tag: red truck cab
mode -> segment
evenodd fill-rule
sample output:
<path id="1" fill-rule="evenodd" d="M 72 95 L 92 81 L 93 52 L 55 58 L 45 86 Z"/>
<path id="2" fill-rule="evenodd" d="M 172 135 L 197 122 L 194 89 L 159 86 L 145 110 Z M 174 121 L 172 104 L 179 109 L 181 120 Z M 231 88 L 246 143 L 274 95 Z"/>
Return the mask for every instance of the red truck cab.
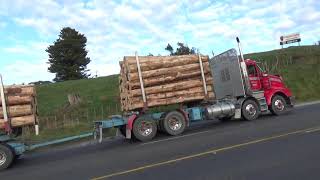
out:
<path id="1" fill-rule="evenodd" d="M 293 106 L 294 102 L 294 98 L 289 88 L 286 87 L 281 76 L 279 75 L 272 75 L 262 71 L 262 69 L 258 66 L 256 61 L 250 59 L 246 59 L 245 61 L 247 69 L 249 79 L 252 91 L 262 91 L 264 92 L 264 96 L 269 109 L 272 113 L 277 115 L 285 111 L 285 109 L 288 105 Z"/>

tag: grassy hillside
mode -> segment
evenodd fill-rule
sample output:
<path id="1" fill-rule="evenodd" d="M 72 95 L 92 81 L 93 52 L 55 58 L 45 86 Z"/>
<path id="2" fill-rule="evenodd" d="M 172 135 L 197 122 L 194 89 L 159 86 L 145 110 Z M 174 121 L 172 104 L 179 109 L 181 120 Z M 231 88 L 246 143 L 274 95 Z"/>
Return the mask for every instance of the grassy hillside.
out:
<path id="1" fill-rule="evenodd" d="M 105 118 L 112 114 L 120 113 L 118 90 L 118 75 L 109 76 L 92 79 L 78 80 L 37 86 L 37 93 L 40 121 L 40 126 L 42 127 L 41 136 L 35 137 L 31 135 L 31 139 L 39 140 L 55 138 L 79 133 L 92 130 L 92 121 Z M 282 75 L 286 82 L 287 86 L 291 88 L 298 101 L 306 101 L 320 99 L 320 46 L 303 46 L 299 47 L 291 47 L 283 49 L 244 55 L 248 58 L 254 59 L 260 62 L 260 66 L 269 72 Z M 73 107 L 68 106 L 68 100 L 67 95 L 73 93 L 79 94 L 82 102 L 80 105 Z"/>
<path id="2" fill-rule="evenodd" d="M 80 134 L 86 132 L 91 132 L 93 127 L 93 121 L 97 120 L 106 119 L 109 115 L 121 113 L 120 111 L 118 89 L 118 75 L 111 75 L 111 76 L 92 79 L 88 79 L 68 81 L 58 83 L 43 85 L 39 85 L 36 87 L 37 93 L 38 109 L 40 129 L 40 136 L 34 136 L 33 130 L 25 129 L 24 137 L 26 140 L 37 141 L 49 140 L 67 136 Z M 68 94 L 79 94 L 81 101 L 80 105 L 70 106 L 68 102 Z M 114 133 L 113 129 L 110 133 Z"/>
<path id="3" fill-rule="evenodd" d="M 118 90 L 118 75 L 111 75 L 111 76 L 92 79 L 88 79 L 68 81 L 57 83 L 37 86 L 37 95 L 39 115 L 42 116 L 46 116 L 71 110 L 67 108 L 68 106 L 68 94 L 79 94 L 82 102 L 80 106 L 81 109 L 89 108 L 93 108 L 110 107 L 112 111 L 119 111 Z"/>

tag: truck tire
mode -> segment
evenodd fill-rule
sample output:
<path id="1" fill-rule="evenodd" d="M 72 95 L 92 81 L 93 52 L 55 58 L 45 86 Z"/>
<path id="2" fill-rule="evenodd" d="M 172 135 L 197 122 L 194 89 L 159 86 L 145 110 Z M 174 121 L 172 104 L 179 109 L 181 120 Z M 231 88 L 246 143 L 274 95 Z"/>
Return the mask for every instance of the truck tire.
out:
<path id="1" fill-rule="evenodd" d="M 279 95 L 275 95 L 272 99 L 271 105 L 270 108 L 270 112 L 275 115 L 280 115 L 286 112 L 287 110 L 287 104 L 285 98 Z"/>
<path id="2" fill-rule="evenodd" d="M 246 100 L 242 105 L 241 110 L 241 111 L 243 119 L 248 121 L 255 120 L 260 114 L 260 110 L 258 105 L 257 102 L 251 99 Z"/>
<path id="3" fill-rule="evenodd" d="M 140 141 L 144 142 L 147 141 L 152 140 L 155 136 L 157 132 L 157 125 L 155 121 L 151 119 L 147 119 L 143 117 L 138 117 L 140 118 L 136 119 L 133 125 L 133 133 L 134 137 Z"/>
<path id="4" fill-rule="evenodd" d="M 15 156 L 13 151 L 11 147 L 5 144 L 0 144 L 0 170 L 3 170 L 9 167 L 12 163 L 14 159 L 14 155 Z"/>
<path id="5" fill-rule="evenodd" d="M 185 129 L 186 127 L 186 122 L 184 117 L 180 112 L 176 111 L 171 111 L 173 112 L 169 112 L 161 122 L 162 122 L 162 126 L 165 133 L 166 132 L 168 134 L 173 136 L 181 134 Z"/>

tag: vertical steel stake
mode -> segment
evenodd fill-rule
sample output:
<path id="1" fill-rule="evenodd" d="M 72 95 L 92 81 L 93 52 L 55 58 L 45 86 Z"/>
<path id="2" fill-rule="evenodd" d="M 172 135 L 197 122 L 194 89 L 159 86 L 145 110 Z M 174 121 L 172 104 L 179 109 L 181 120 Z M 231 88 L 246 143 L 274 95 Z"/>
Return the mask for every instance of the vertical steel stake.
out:
<path id="1" fill-rule="evenodd" d="M 198 55 L 200 67 L 201 73 L 203 84 L 205 94 L 206 98 L 208 95 L 206 81 L 203 68 L 203 65 L 200 53 L 199 54 L 199 49 L 198 51 Z"/>
<path id="2" fill-rule="evenodd" d="M 11 130 L 10 124 L 7 112 L 6 99 L 5 100 L 4 88 L 2 76 L 0 73 L 0 91 L 2 106 L 3 113 L 5 125 L 5 128 L 7 132 L 10 132 Z"/>
<path id="3" fill-rule="evenodd" d="M 135 52 L 135 56 L 137 65 L 138 72 L 140 83 L 142 93 L 143 101 L 146 109 L 147 102 L 145 92 L 143 81 L 142 76 L 140 65 L 140 64 L 137 52 Z"/>

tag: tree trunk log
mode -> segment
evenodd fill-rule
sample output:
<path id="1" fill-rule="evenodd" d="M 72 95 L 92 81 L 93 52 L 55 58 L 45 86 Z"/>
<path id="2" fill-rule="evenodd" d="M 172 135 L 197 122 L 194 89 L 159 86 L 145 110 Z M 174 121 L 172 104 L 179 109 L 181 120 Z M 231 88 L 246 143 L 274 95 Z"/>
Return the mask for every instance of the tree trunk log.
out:
<path id="1" fill-rule="evenodd" d="M 151 101 L 161 99 L 163 99 L 175 97 L 194 96 L 195 93 L 205 95 L 205 93 L 203 87 L 203 86 L 199 87 L 196 87 L 184 90 L 178 91 L 166 92 L 162 93 L 152 94 L 145 96 L 147 97 L 147 101 Z M 142 101 L 142 97 L 133 97 L 132 100 L 134 102 L 138 101 Z M 213 94 L 212 88 L 211 86 L 207 86 L 208 94 Z"/>
<path id="2" fill-rule="evenodd" d="M 29 125 L 33 125 L 35 122 L 35 117 L 34 115 L 31 115 L 27 116 L 15 117 L 11 118 L 11 126 L 14 127 L 19 127 Z M 0 129 L 3 129 L 4 127 L 4 119 L 0 119 Z"/>
<path id="3" fill-rule="evenodd" d="M 159 99 L 151 101 L 150 101 L 146 104 L 150 107 L 164 105 L 168 105 L 172 104 L 183 103 L 192 101 L 201 100 L 205 99 L 205 96 L 200 93 L 195 93 L 194 96 L 176 98 L 176 97 L 169 98 L 163 99 Z M 129 110 L 136 109 L 144 107 L 144 106 L 143 102 L 139 102 L 141 101 L 137 102 L 133 102 L 131 106 L 127 109 Z M 214 97 L 213 94 L 209 94 L 209 98 L 213 98 Z"/>
<path id="4" fill-rule="evenodd" d="M 141 71 L 148 71 L 157 69 L 168 68 L 177 66 L 181 66 L 190 64 L 194 64 L 199 63 L 199 61 L 198 56 L 194 57 L 195 56 L 191 56 L 183 58 L 172 58 L 172 56 L 169 57 L 171 58 L 166 58 L 162 60 L 161 59 L 146 61 L 148 62 L 141 63 L 140 59 L 139 59 Z M 127 63 L 127 67 L 130 72 L 137 72 L 137 67 L 136 63 L 132 64 Z M 202 56 L 202 62 L 208 62 L 208 56 Z M 134 60 L 135 62 L 135 58 L 134 56 Z"/>
<path id="5" fill-rule="evenodd" d="M 145 92 L 147 95 L 152 94 L 160 93 L 165 92 L 169 92 L 183 90 L 195 87 L 203 87 L 203 84 L 202 79 L 201 81 L 200 78 L 197 80 L 189 80 L 173 83 L 162 85 L 154 86 L 145 88 Z M 131 90 L 130 93 L 133 96 L 138 96 L 142 95 L 141 89 L 134 89 L 136 90 Z M 207 78 L 206 81 L 207 85 L 211 85 L 213 84 L 212 79 L 213 78 Z"/>
<path id="6" fill-rule="evenodd" d="M 199 71 L 193 71 L 189 72 L 180 73 L 180 72 L 173 73 L 170 75 L 165 75 L 157 77 L 145 79 L 143 79 L 144 86 L 146 87 L 153 86 L 165 83 L 171 83 L 171 82 L 180 80 L 192 78 L 201 77 L 201 72 Z M 138 81 L 133 81 L 129 83 L 131 84 L 132 89 L 139 88 L 140 88 L 140 82 Z M 207 74 L 210 72 L 208 71 L 204 71 L 205 75 L 206 79 L 207 78 L 211 77 L 211 74 Z"/>
<path id="7" fill-rule="evenodd" d="M 31 104 L 31 103 L 33 99 L 31 96 L 8 96 L 7 99 L 6 104 L 7 106 L 12 105 L 16 105 Z M 0 106 L 2 106 L 2 102 L 0 100 Z"/>
<path id="8" fill-rule="evenodd" d="M 28 96 L 26 95 L 31 96 L 35 96 L 36 92 L 35 94 L 35 87 L 33 86 L 7 86 L 9 87 L 5 87 L 5 94 L 8 95 L 13 95 Z"/>
<path id="9" fill-rule="evenodd" d="M 162 75 L 166 76 L 173 75 L 173 76 L 177 74 L 178 73 L 182 73 L 182 74 L 189 71 L 199 71 L 200 73 L 200 65 L 199 63 L 197 64 L 190 64 L 181 66 L 177 66 L 173 67 L 159 69 L 147 71 L 142 71 L 142 78 L 145 79 L 153 77 L 161 76 Z M 135 73 L 130 73 L 128 74 L 129 78 L 130 81 L 139 80 L 139 76 L 137 72 Z M 209 72 L 210 71 L 209 64 L 210 63 L 207 62 L 203 63 L 203 68 L 205 72 Z"/>
<path id="10" fill-rule="evenodd" d="M 33 113 L 32 108 L 32 106 L 30 105 L 17 105 L 13 106 L 9 106 L 7 109 L 8 109 L 8 116 L 12 118 L 13 117 L 17 117 L 22 116 L 29 115 Z M 3 115 L 3 110 L 1 106 L 0 109 L 0 118 L 1 118 L 5 117 Z"/>
<path id="11" fill-rule="evenodd" d="M 199 60 L 198 55 L 185 55 L 181 56 L 139 56 L 140 67 L 147 100 L 148 107 L 195 101 L 203 100 L 207 98 L 214 98 L 214 94 L 212 86 L 213 85 L 213 81 L 209 64 L 209 60 L 208 56 L 201 56 L 206 83 L 207 84 L 208 96 L 205 96 L 204 91 Z M 137 69 L 136 56 L 126 56 L 120 63 L 120 70 L 119 85 L 121 108 L 126 111 L 135 110 L 144 107 L 142 96 L 141 86 Z"/>
<path id="12" fill-rule="evenodd" d="M 138 56 L 140 64 L 156 62 L 160 62 L 164 64 L 165 64 L 172 61 L 179 61 L 181 62 L 187 60 L 187 61 L 191 59 L 195 61 L 198 60 L 198 55 L 182 55 L 178 56 Z M 136 64 L 136 57 L 134 56 L 125 56 L 124 58 L 124 62 L 130 65 L 132 64 Z M 208 56 L 201 56 L 201 57 L 204 61 L 208 60 Z"/>

